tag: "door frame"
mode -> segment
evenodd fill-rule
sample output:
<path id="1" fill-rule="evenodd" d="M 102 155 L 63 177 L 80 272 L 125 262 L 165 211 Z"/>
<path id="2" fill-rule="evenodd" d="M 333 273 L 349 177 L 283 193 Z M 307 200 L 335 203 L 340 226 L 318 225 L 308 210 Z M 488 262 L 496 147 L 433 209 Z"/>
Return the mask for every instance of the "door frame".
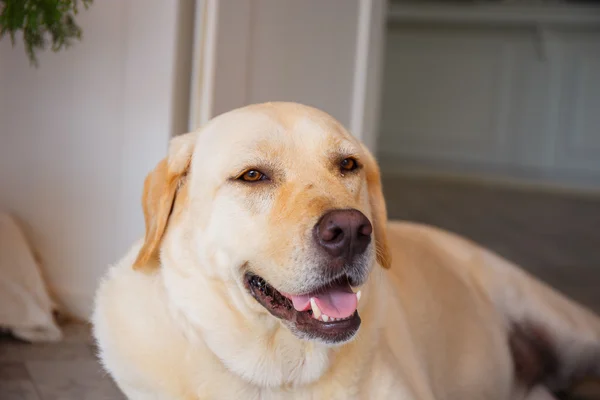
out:
<path id="1" fill-rule="evenodd" d="M 191 82 L 189 130 L 195 130 L 207 123 L 215 114 L 215 110 L 232 109 L 248 104 L 249 72 L 248 54 L 253 51 L 252 35 L 249 34 L 258 2 L 254 0 L 197 0 L 196 6 L 193 62 Z M 356 19 L 355 38 L 355 52 L 353 64 L 349 66 L 353 71 L 351 108 L 348 129 L 374 152 L 376 151 L 380 116 L 381 88 L 387 7 L 387 0 L 352 0 L 357 2 L 358 14 Z M 236 65 L 229 74 L 220 73 L 218 79 L 215 72 L 218 65 Z M 282 18 L 291 16 L 282 14 Z"/>

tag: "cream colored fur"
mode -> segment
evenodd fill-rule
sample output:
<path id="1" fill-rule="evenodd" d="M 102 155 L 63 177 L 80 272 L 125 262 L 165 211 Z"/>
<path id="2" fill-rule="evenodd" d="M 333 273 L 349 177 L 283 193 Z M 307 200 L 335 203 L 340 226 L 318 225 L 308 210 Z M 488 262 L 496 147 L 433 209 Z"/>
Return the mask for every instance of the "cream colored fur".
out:
<path id="1" fill-rule="evenodd" d="M 144 200 L 147 229 L 146 238 L 133 246 L 124 258 L 109 269 L 98 290 L 93 321 L 102 363 L 130 399 L 449 399 L 516 400 L 527 398 L 527 389 L 516 380 L 508 342 L 514 324 L 532 324 L 545 328 L 555 345 L 561 366 L 560 377 L 568 380 L 580 365 L 599 373 L 600 323 L 595 315 L 565 298 L 500 257 L 460 237 L 432 227 L 402 222 L 386 223 L 377 167 L 366 149 L 328 115 L 312 108 L 290 103 L 269 103 L 240 109 L 218 116 L 200 131 L 173 139 L 169 155 L 146 180 Z M 372 268 L 358 309 L 363 322 L 354 340 L 336 346 L 300 339 L 249 295 L 242 282 L 244 272 L 250 267 L 281 291 L 299 292 L 305 284 L 319 279 L 319 264 L 308 233 L 326 209 L 356 208 L 372 219 L 376 240 L 369 252 Z M 269 169 L 278 182 L 272 186 L 242 185 L 231 179 L 248 167 Z M 342 176 L 330 161 L 340 154 L 357 156 L 365 168 L 354 176 Z M 540 387 L 528 395 L 542 399 L 549 394 Z"/>

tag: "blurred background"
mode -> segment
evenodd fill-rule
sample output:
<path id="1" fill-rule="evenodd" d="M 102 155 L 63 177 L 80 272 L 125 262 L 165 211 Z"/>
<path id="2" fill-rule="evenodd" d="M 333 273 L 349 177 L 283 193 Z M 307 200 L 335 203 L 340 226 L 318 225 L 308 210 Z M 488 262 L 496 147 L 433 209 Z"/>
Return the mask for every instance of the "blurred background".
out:
<path id="1" fill-rule="evenodd" d="M 390 217 L 429 223 L 460 233 L 495 250 L 578 301 L 600 312 L 600 1 L 519 0 L 458 1 L 313 0 L 97 0 L 75 16 L 83 37 L 65 51 L 38 53 L 38 66 L 33 66 L 19 37 L 13 46 L 8 36 L 0 39 L 0 210 L 16 218 L 38 260 L 43 279 L 62 312 L 84 320 L 89 317 L 96 285 L 109 264 L 116 261 L 144 231 L 140 200 L 144 177 L 166 153 L 169 138 L 201 126 L 211 117 L 245 104 L 279 100 L 296 101 L 319 107 L 336 117 L 375 152 L 381 166 Z M 64 386 L 55 384 L 57 366 L 38 362 L 36 372 L 50 392 Z M 22 361 L 22 351 L 0 346 L 0 359 Z M 65 370 L 90 368 L 88 381 L 95 382 L 96 367 L 79 365 Z M 69 328 L 86 338 L 76 346 L 91 346 L 85 329 Z M 79 398 L 75 391 L 47 398 Z M 86 390 L 111 390 L 91 382 Z M 27 373 L 11 364 L 15 377 Z M 65 344 L 63 352 L 76 352 Z"/>

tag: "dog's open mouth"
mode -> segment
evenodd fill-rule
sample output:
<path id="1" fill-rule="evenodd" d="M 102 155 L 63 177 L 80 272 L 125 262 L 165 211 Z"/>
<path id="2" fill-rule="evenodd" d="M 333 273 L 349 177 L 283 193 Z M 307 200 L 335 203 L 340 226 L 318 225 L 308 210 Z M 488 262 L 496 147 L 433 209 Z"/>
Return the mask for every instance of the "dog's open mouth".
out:
<path id="1" fill-rule="evenodd" d="M 343 277 L 330 282 L 310 293 L 299 295 L 293 295 L 281 293 L 259 276 L 248 272 L 245 276 L 245 285 L 254 298 L 274 316 L 290 323 L 292 328 L 305 337 L 319 339 L 332 343 L 337 343 L 349 340 L 357 331 L 361 322 L 357 309 L 360 298 L 361 292 L 353 293 L 348 277 Z"/>

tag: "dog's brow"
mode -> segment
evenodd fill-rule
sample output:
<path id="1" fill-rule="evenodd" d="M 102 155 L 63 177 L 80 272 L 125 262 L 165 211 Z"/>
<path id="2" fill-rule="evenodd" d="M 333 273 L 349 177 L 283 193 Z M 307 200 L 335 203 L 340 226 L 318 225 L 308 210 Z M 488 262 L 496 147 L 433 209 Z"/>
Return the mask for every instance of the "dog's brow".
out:
<path id="1" fill-rule="evenodd" d="M 342 158 L 353 157 L 359 159 L 360 155 L 358 149 L 351 143 L 343 141 L 341 143 L 337 144 L 337 148 L 329 153 L 329 158 L 333 160 L 344 159 Z"/>
<path id="2" fill-rule="evenodd" d="M 268 174 L 273 172 L 279 169 L 279 164 L 275 160 L 269 159 L 266 157 L 246 157 L 234 161 L 230 168 L 230 175 L 234 175 L 242 173 L 248 169 L 256 169 Z"/>

